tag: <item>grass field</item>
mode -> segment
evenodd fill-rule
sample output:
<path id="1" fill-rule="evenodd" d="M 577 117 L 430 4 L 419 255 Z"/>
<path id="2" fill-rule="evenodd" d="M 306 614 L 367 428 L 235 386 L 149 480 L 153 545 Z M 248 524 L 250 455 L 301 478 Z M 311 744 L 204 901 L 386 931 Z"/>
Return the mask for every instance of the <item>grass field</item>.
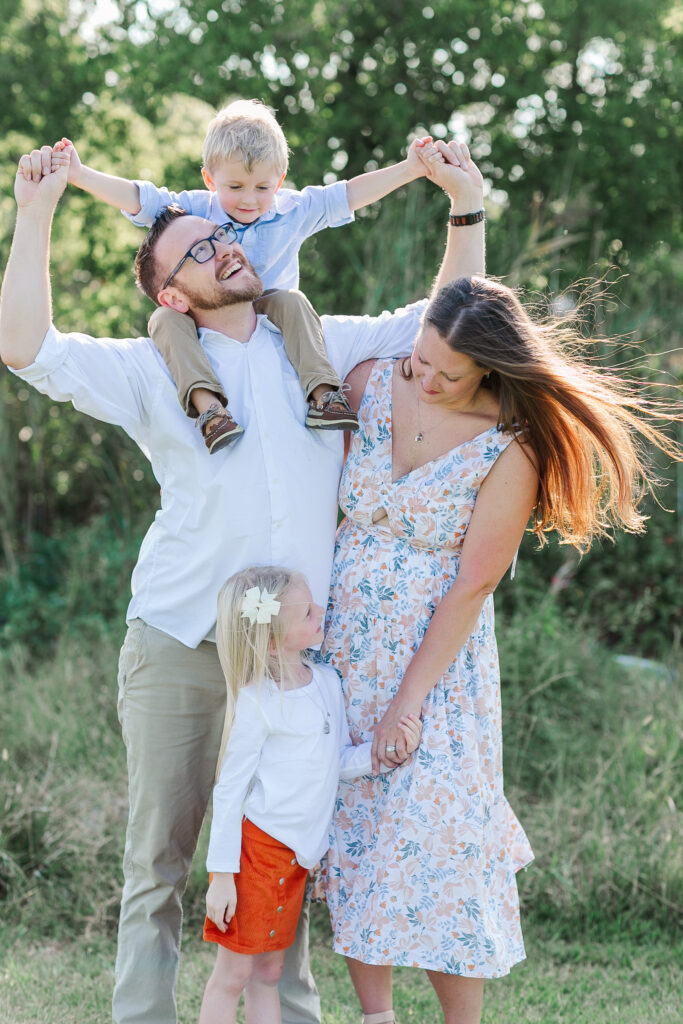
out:
<path id="1" fill-rule="evenodd" d="M 528 960 L 514 969 L 508 978 L 491 982 L 486 986 L 483 1024 L 676 1024 L 680 1021 L 680 965 L 683 948 L 663 939 L 650 939 L 644 947 L 627 935 L 607 941 L 567 942 L 536 926 L 526 928 Z M 62 943 L 39 943 L 26 934 L 10 942 L 9 929 L 0 934 L 0 948 L 4 948 L 0 969 L 0 1024 L 105 1024 L 109 1019 L 115 940 L 100 936 Z M 331 952 L 325 908 L 315 907 L 311 941 L 313 968 L 322 996 L 323 1024 L 357 1024 L 361 1018 L 342 958 Z M 179 1024 L 190 1024 L 197 1021 L 204 984 L 213 964 L 214 952 L 188 933 L 182 960 L 178 990 Z M 403 968 L 395 976 L 395 1003 L 398 1023 L 440 1021 L 438 1004 L 424 975 Z"/>

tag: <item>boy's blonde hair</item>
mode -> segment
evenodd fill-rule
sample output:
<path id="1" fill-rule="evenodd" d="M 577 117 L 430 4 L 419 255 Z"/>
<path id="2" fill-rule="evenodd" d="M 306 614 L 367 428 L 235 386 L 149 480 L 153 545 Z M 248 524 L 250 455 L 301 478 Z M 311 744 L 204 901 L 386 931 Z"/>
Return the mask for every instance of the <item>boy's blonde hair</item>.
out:
<path id="1" fill-rule="evenodd" d="M 282 641 L 285 633 L 281 614 L 272 615 L 270 623 L 250 622 L 249 618 L 242 615 L 244 597 L 253 586 L 266 591 L 278 601 L 293 582 L 302 578 L 300 574 L 287 568 L 251 566 L 233 575 L 226 581 L 218 595 L 216 638 L 219 660 L 226 680 L 227 696 L 225 721 L 217 769 L 219 771 L 233 721 L 239 691 L 248 684 L 255 682 L 260 686 L 266 676 L 277 679 L 281 686 L 287 673 L 282 656 Z"/>
<path id="2" fill-rule="evenodd" d="M 249 174 L 255 164 L 266 161 L 272 164 L 280 176 L 287 171 L 289 151 L 284 134 L 271 109 L 258 100 L 238 100 L 221 109 L 209 124 L 203 147 L 203 165 L 212 174 L 223 160 L 240 160 Z"/>

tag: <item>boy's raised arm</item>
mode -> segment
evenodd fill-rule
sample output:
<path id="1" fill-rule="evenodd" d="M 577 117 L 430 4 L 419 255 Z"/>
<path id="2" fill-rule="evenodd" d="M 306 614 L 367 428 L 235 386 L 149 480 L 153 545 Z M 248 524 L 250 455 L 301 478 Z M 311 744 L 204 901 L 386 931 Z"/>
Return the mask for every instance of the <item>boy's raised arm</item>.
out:
<path id="1" fill-rule="evenodd" d="M 430 136 L 413 141 L 411 145 L 406 159 L 389 167 L 383 168 L 356 176 L 347 182 L 347 198 L 350 209 L 354 211 L 378 201 L 396 189 L 426 174 L 425 164 L 419 159 L 419 154 L 424 146 L 432 142 Z"/>
<path id="2" fill-rule="evenodd" d="M 65 152 L 70 156 L 68 180 L 71 184 L 89 193 L 104 202 L 131 215 L 139 214 L 141 207 L 139 188 L 133 181 L 98 171 L 82 163 L 71 140 L 64 138 L 54 145 L 55 152 Z"/>

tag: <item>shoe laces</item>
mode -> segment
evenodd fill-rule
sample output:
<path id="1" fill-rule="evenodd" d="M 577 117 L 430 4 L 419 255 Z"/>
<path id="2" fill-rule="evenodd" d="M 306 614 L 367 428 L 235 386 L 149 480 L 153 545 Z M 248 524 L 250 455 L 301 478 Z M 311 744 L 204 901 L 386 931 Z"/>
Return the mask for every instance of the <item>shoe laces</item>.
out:
<path id="1" fill-rule="evenodd" d="M 195 427 L 201 430 L 213 419 L 224 414 L 223 408 L 217 403 L 212 405 L 202 413 L 198 417 L 195 422 Z"/>
<path id="2" fill-rule="evenodd" d="M 349 383 L 344 383 L 337 389 L 331 390 L 323 394 L 320 400 L 319 405 L 323 410 L 327 410 L 333 403 L 337 402 L 341 404 L 350 412 L 351 410 L 345 393 L 351 389 Z"/>

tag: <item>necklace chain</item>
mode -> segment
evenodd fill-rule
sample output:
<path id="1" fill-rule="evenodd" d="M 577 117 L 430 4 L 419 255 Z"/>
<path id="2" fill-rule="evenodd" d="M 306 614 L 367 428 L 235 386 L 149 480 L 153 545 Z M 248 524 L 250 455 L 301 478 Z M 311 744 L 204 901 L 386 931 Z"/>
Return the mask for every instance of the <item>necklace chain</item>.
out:
<path id="1" fill-rule="evenodd" d="M 330 713 L 323 701 L 322 705 L 315 697 L 311 688 L 315 685 L 315 676 L 313 673 L 310 683 L 304 688 L 304 693 L 324 716 L 323 733 L 329 734 L 330 730 Z"/>
<path id="2" fill-rule="evenodd" d="M 449 410 L 436 424 L 432 424 L 430 427 L 424 428 L 422 426 L 420 412 L 420 400 L 417 390 L 418 384 L 414 379 L 415 387 L 416 409 L 418 427 L 418 431 L 414 438 L 414 442 L 419 444 L 423 442 L 425 435 L 425 429 L 428 432 L 434 429 L 446 421 L 449 417 Z"/>

